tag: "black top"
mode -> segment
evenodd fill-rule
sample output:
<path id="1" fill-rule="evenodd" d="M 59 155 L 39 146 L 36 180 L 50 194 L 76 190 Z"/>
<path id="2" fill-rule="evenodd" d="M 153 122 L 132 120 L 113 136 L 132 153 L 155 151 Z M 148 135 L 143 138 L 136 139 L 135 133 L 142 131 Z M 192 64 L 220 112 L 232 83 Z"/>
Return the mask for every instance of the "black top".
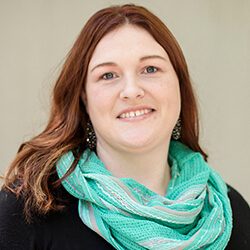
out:
<path id="1" fill-rule="evenodd" d="M 107 241 L 86 226 L 84 224 L 79 217 L 78 212 L 78 200 L 68 194 L 66 190 L 63 189 L 62 194 L 66 197 L 70 197 L 70 201 L 66 207 L 62 212 L 52 212 L 43 217 L 39 216 L 36 216 L 31 224 L 26 223 L 23 216 L 23 203 L 21 199 L 16 199 L 15 195 L 11 193 L 2 190 L 0 193 L 0 250 L 81 250 L 86 249 L 97 250 L 109 250 L 114 249 Z M 249 250 L 250 248 L 250 209 L 247 203 L 238 192 L 231 187 L 229 187 L 229 197 L 231 202 L 233 213 L 233 229 L 230 241 L 226 249 Z"/>

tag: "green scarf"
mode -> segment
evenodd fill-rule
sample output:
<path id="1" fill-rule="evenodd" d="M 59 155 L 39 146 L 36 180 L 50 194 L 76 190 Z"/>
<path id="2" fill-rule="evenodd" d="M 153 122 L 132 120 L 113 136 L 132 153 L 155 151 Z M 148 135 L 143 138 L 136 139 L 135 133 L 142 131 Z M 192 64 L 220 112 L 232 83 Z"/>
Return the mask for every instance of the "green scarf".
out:
<path id="1" fill-rule="evenodd" d="M 170 249 L 225 249 L 230 237 L 232 228 L 232 213 L 226 185 L 221 178 L 204 160 L 200 153 L 194 152 L 182 143 L 171 140 L 168 159 L 171 169 L 171 178 L 165 196 L 159 195 L 131 178 L 119 178 L 112 176 L 94 152 L 88 149 L 84 152 L 72 174 L 63 181 L 63 185 L 69 193 L 79 199 L 79 215 L 84 224 L 99 234 L 117 249 L 124 250 L 153 249 L 157 250 Z M 57 164 L 57 171 L 60 178 L 64 176 L 75 159 L 71 151 L 61 157 Z"/>

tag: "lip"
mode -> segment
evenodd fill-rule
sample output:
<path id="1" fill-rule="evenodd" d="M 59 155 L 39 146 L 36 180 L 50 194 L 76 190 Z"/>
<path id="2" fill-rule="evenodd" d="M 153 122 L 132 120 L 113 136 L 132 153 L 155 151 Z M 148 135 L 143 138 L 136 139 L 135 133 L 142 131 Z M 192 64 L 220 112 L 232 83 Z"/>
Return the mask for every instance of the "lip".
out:
<path id="1" fill-rule="evenodd" d="M 155 109 L 149 106 L 136 106 L 134 107 L 125 109 L 120 112 L 117 117 L 119 120 L 120 115 L 124 113 L 134 112 L 138 110 L 151 109 L 152 111 L 156 111 Z"/>

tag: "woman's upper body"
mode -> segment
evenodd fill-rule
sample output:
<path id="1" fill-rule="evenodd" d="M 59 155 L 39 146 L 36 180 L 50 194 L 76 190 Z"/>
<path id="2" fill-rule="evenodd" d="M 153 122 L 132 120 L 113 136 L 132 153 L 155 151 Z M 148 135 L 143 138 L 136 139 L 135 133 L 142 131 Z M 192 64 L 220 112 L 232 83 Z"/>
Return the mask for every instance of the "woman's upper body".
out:
<path id="1" fill-rule="evenodd" d="M 32 224 L 26 223 L 23 212 L 23 203 L 22 199 L 17 199 L 13 193 L 8 192 L 1 190 L 0 195 L 0 249 L 3 250 L 76 250 L 88 249 L 95 250 L 115 249 L 110 244 L 95 232 L 82 223 L 78 213 L 78 199 L 68 194 L 64 188 L 60 188 L 60 195 L 69 201 L 63 212 L 52 212 L 45 216 L 34 216 Z M 228 193 L 232 207 L 233 213 L 233 228 L 229 243 L 226 249 L 239 250 L 248 250 L 250 247 L 250 210 L 248 204 L 236 190 L 229 186 Z"/>
<path id="2" fill-rule="evenodd" d="M 207 156 L 199 144 L 199 123 L 197 107 L 185 59 L 180 47 L 172 34 L 160 19 L 143 7 L 132 5 L 123 5 L 103 9 L 94 14 L 85 25 L 68 56 L 54 88 L 50 119 L 47 126 L 43 132 L 22 145 L 6 176 L 5 186 L 24 198 L 23 203 L 7 193 L 1 192 L 1 243 L 15 246 L 19 249 L 28 242 L 35 249 L 45 245 L 47 249 L 72 247 L 77 240 L 84 246 L 98 241 L 98 247 L 104 249 L 99 244 L 108 244 L 97 235 L 101 235 L 117 249 L 197 249 L 203 247 L 210 249 L 224 249 L 231 235 L 232 225 L 232 206 L 235 218 L 238 211 L 230 204 L 225 183 L 221 178 L 207 163 Z M 77 200 L 73 199 L 62 212 L 61 197 L 56 197 L 55 193 L 60 182 L 69 193 L 79 199 L 79 206 L 77 212 Z M 230 192 L 232 205 L 240 201 L 240 210 L 247 214 L 250 210 L 237 193 Z M 35 218 L 33 224 L 27 225 L 21 216 L 23 210 L 28 218 L 32 218 L 32 213 L 47 214 L 45 217 Z M 234 220 L 241 229 L 245 222 L 239 217 Z M 52 183 L 51 179 L 56 171 L 61 179 Z M 233 238 L 240 240 L 236 234 L 237 224 L 234 229 Z M 84 224 L 88 225 L 96 234 L 89 230 Z"/>

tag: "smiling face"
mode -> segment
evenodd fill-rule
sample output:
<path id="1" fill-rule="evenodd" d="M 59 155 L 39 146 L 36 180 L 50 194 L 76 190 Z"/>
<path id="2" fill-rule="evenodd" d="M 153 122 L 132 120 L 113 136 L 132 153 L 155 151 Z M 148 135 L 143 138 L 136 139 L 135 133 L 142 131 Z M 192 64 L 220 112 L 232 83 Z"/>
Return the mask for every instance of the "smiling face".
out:
<path id="1" fill-rule="evenodd" d="M 97 147 L 110 147 L 116 150 L 128 152 L 143 152 L 162 145 L 168 146 L 172 131 L 180 114 L 180 92 L 178 79 L 166 52 L 147 31 L 139 27 L 127 24 L 109 33 L 101 39 L 96 48 L 90 61 L 87 75 L 85 100 L 86 108 L 92 122 L 97 138 Z"/>

